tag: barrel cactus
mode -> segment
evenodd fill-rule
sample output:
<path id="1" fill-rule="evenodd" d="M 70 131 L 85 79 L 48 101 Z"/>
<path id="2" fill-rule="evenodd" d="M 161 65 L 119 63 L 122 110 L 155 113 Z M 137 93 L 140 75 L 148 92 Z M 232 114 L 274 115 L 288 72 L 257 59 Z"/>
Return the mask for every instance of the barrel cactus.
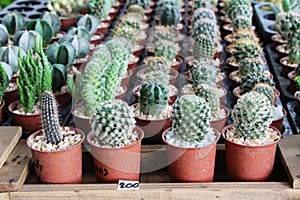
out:
<path id="1" fill-rule="evenodd" d="M 239 16 L 243 16 L 248 18 L 251 19 L 253 15 L 253 10 L 251 5 L 245 4 L 243 5 L 241 5 L 235 8 L 231 13 L 230 19 L 233 20 L 237 17 Z"/>
<path id="2" fill-rule="evenodd" d="M 243 16 L 239 16 L 237 17 L 232 21 L 233 31 L 235 32 L 239 30 L 246 29 L 251 30 L 252 28 L 252 18 L 250 18 Z"/>
<path id="3" fill-rule="evenodd" d="M 12 46 L 10 47 L 1 47 L 0 50 L 0 61 L 7 63 L 12 69 L 13 73 L 17 73 L 19 69 L 18 64 L 18 57 L 20 57 L 20 58 L 26 55 L 26 52 L 24 50 L 17 46 Z"/>
<path id="4" fill-rule="evenodd" d="M 35 48 L 35 46 L 34 42 L 36 37 L 41 37 L 39 33 L 33 30 L 23 30 L 15 33 L 13 37 L 13 44 L 20 47 L 21 48 L 26 51 L 30 50 Z"/>
<path id="5" fill-rule="evenodd" d="M 231 20 L 233 20 L 236 16 L 235 17 L 235 12 L 236 8 L 241 6 L 244 5 L 251 7 L 251 1 L 249 0 L 228 0 L 224 6 L 224 8 L 226 12 L 226 13 Z"/>
<path id="6" fill-rule="evenodd" d="M 214 7 L 214 5 L 210 2 L 212 1 L 202 0 L 193 0 L 194 9 L 205 8 L 209 9 L 213 9 Z"/>
<path id="7" fill-rule="evenodd" d="M 270 125 L 272 121 L 272 109 L 271 104 L 268 98 L 264 94 L 252 91 L 245 94 L 240 98 L 238 100 L 232 111 L 233 125 L 239 136 L 250 139 L 258 139 L 266 134 L 266 132 Z"/>
<path id="8" fill-rule="evenodd" d="M 271 105 L 273 105 L 275 101 L 275 93 L 273 87 L 271 85 L 263 83 L 259 83 L 255 85 L 251 91 L 256 91 L 256 92 L 264 94 L 268 99 L 270 101 Z"/>
<path id="9" fill-rule="evenodd" d="M 65 65 L 61 64 L 53 64 L 52 67 L 52 91 L 55 92 L 60 92 L 62 87 L 63 87 L 67 79 L 67 67 Z"/>
<path id="10" fill-rule="evenodd" d="M 43 40 L 43 44 L 44 46 L 49 43 L 54 35 L 54 31 L 51 24 L 48 23 L 48 21 L 40 19 L 33 19 L 27 23 L 27 25 L 26 29 L 29 30 L 34 30 L 40 34 L 42 36 Z"/>
<path id="11" fill-rule="evenodd" d="M 77 26 L 79 27 L 81 26 L 86 28 L 91 36 L 94 35 L 94 34 L 97 30 L 97 28 L 100 22 L 98 18 L 92 15 L 86 14 L 82 16 L 77 20 Z"/>
<path id="12" fill-rule="evenodd" d="M 68 67 L 72 65 L 74 61 L 76 55 L 75 53 L 75 49 L 71 43 L 67 42 L 59 43 L 56 42 L 47 47 L 45 53 L 48 59 L 51 64 L 62 64 Z"/>
<path id="13" fill-rule="evenodd" d="M 264 70 L 265 70 L 265 66 L 261 61 L 261 59 L 257 58 L 247 58 L 243 60 L 239 63 L 239 75 L 244 76 L 245 76 L 250 73 L 257 74 L 263 74 Z"/>
<path id="14" fill-rule="evenodd" d="M 200 34 L 195 38 L 194 45 L 194 58 L 197 60 L 204 58 L 213 59 L 215 54 L 215 46 L 214 41 L 209 38 L 205 35 L 204 34 Z"/>
<path id="15" fill-rule="evenodd" d="M 54 34 L 55 35 L 60 31 L 61 27 L 61 22 L 58 16 L 55 12 L 50 12 L 46 11 L 48 12 L 43 12 L 41 16 L 41 19 L 47 21 L 51 26 L 53 28 Z"/>
<path id="16" fill-rule="evenodd" d="M 174 41 L 178 36 L 179 35 L 177 30 L 171 27 L 161 26 L 155 26 L 154 31 L 152 42 L 153 43 L 154 43 L 162 39 L 170 41 Z"/>
<path id="17" fill-rule="evenodd" d="M 263 55 L 263 51 L 260 45 L 253 39 L 245 38 L 241 38 L 243 39 L 236 40 L 234 44 L 233 45 L 233 49 L 232 54 L 236 61 L 239 62 L 244 59 L 249 58 L 259 58 Z"/>
<path id="18" fill-rule="evenodd" d="M 16 12 L 12 12 L 5 15 L 2 20 L 2 24 L 7 28 L 9 34 L 13 35 L 16 32 L 25 29 L 26 25 L 25 18 L 20 13 Z"/>
<path id="19" fill-rule="evenodd" d="M 134 131 L 135 124 L 134 113 L 130 108 L 127 103 L 121 100 L 116 100 L 108 102 L 100 102 L 97 107 L 96 111 L 91 120 L 92 127 L 95 133 L 98 142 L 100 146 L 113 148 L 116 147 L 121 147 L 129 145 L 137 141 L 138 138 L 136 133 Z"/>
<path id="20" fill-rule="evenodd" d="M 178 51 L 178 47 L 176 43 L 168 41 L 169 40 L 159 40 L 161 41 L 157 41 L 154 45 L 154 50 L 155 56 L 161 57 L 165 57 L 166 58 L 170 61 L 173 61 L 176 57 Z"/>
<path id="21" fill-rule="evenodd" d="M 201 34 L 203 34 L 205 35 L 213 41 L 215 42 L 215 48 L 219 42 L 218 41 L 219 35 L 216 23 L 213 22 L 213 21 L 205 19 L 201 20 L 199 20 L 196 22 L 194 27 L 193 27 L 191 35 L 193 39 L 194 39 Z"/>
<path id="22" fill-rule="evenodd" d="M 91 36 L 89 32 L 85 27 L 81 26 L 77 27 L 73 27 L 69 28 L 67 34 L 72 35 L 77 35 L 77 36 L 85 39 L 90 42 L 91 38 Z"/>
<path id="23" fill-rule="evenodd" d="M 206 101 L 209 105 L 210 109 L 212 113 L 216 113 L 219 110 L 220 106 L 220 102 L 219 98 L 214 89 L 210 85 L 206 84 L 200 84 L 193 88 L 195 92 L 195 96 L 196 95 L 206 100 Z"/>
<path id="24" fill-rule="evenodd" d="M 170 67 L 167 59 L 163 57 L 152 57 L 145 62 L 146 66 L 146 73 L 148 73 L 154 71 L 160 71 L 165 74 L 167 75 L 169 73 Z"/>
<path id="25" fill-rule="evenodd" d="M 163 6 L 163 7 L 160 14 L 160 21 L 163 26 L 177 26 L 179 24 L 180 20 L 180 7 L 169 5 L 165 5 L 167 6 Z"/>
<path id="26" fill-rule="evenodd" d="M 90 50 L 90 43 L 85 38 L 79 37 L 76 35 L 71 35 L 67 34 L 63 36 L 58 40 L 58 43 L 69 42 L 72 44 L 75 49 L 76 54 L 76 58 L 83 58 L 87 56 L 89 54 Z"/>
<path id="27" fill-rule="evenodd" d="M 198 20 L 207 19 L 214 21 L 215 23 L 217 22 L 215 14 L 213 11 L 213 10 L 206 8 L 199 8 L 195 10 L 193 14 L 192 20 L 192 24 L 194 27 L 194 25 Z"/>
<path id="28" fill-rule="evenodd" d="M 256 74 L 250 73 L 243 77 L 242 76 L 240 88 L 241 90 L 241 94 L 244 94 L 250 91 L 254 88 L 256 84 L 260 83 L 264 83 L 270 85 L 271 87 L 275 87 L 275 84 L 273 80 L 268 76 L 261 74 Z"/>
<path id="29" fill-rule="evenodd" d="M 146 10 L 147 9 L 149 8 L 150 4 L 150 0 L 130 0 L 129 3 L 131 5 L 138 5 L 142 7 L 142 8 Z"/>
<path id="30" fill-rule="evenodd" d="M 0 24 L 0 46 L 3 46 L 7 44 L 8 43 L 9 35 L 7 28 L 2 24 Z"/>
<path id="31" fill-rule="evenodd" d="M 153 72 L 146 73 L 144 79 L 143 78 L 143 83 L 149 82 L 153 82 L 161 84 L 167 85 L 169 84 L 169 80 L 167 79 L 165 74 L 160 71 L 151 71 Z"/>

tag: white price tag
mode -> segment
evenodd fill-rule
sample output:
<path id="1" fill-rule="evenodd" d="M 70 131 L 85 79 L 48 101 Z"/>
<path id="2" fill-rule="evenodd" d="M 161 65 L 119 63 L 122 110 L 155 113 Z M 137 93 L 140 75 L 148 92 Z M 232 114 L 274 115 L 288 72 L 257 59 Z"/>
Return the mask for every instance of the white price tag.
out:
<path id="1" fill-rule="evenodd" d="M 139 181 L 130 181 L 124 180 L 120 180 L 119 179 L 118 184 L 117 190 L 139 190 Z"/>

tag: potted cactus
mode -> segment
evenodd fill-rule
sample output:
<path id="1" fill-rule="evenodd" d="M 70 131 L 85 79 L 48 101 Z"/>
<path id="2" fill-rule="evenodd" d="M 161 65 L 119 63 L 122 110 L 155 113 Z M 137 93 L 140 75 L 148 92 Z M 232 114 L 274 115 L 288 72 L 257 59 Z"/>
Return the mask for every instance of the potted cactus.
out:
<path id="1" fill-rule="evenodd" d="M 9 34 L 12 35 L 16 32 L 21 30 L 25 29 L 26 25 L 25 18 L 20 13 L 16 12 L 12 12 L 5 15 L 2 20 L 2 24 L 7 28 Z"/>
<path id="2" fill-rule="evenodd" d="M 167 145 L 166 153 L 169 165 L 168 167 L 171 180 L 183 182 L 213 182 L 216 150 L 216 144 L 220 136 L 219 132 L 210 127 L 209 119 L 211 114 L 209 105 L 207 103 L 204 99 L 195 95 L 185 95 L 176 100 L 173 106 L 171 120 L 172 118 L 172 128 L 166 130 L 162 135 L 162 139 Z"/>
<path id="3" fill-rule="evenodd" d="M 120 180 L 139 180 L 140 168 L 140 163 L 141 141 L 143 137 L 143 131 L 135 126 L 134 114 L 126 102 L 119 100 L 112 100 L 114 101 L 100 102 L 97 106 L 96 110 L 91 120 L 92 128 L 93 130 L 88 134 L 87 139 L 88 142 L 91 146 L 91 153 L 94 159 L 95 171 L 97 177 L 100 182 L 116 182 Z"/>
<path id="4" fill-rule="evenodd" d="M 8 44 L 9 38 L 9 34 L 7 28 L 2 24 L 0 24 L 0 36 L 1 34 L 0 42 L 0 46 L 4 46 Z"/>
<path id="5" fill-rule="evenodd" d="M 5 92 L 9 84 L 9 82 L 12 76 L 12 71 L 9 65 L 5 64 L 7 63 L 0 62 L 0 75 L 1 79 L 0 84 L 0 124 L 2 124 L 3 120 L 3 108 L 5 104 L 5 101 L 3 99 Z"/>
<path id="6" fill-rule="evenodd" d="M 46 183 L 63 183 L 67 184 L 72 183 L 81 183 L 82 175 L 82 143 L 84 139 L 84 135 L 81 130 L 71 127 L 64 127 L 60 126 L 59 121 L 57 107 L 55 98 L 52 92 L 48 91 L 44 91 L 42 95 L 41 104 L 42 113 L 41 118 L 42 124 L 42 128 L 28 137 L 27 144 L 31 150 L 35 171 L 40 181 Z"/>
<path id="7" fill-rule="evenodd" d="M 19 47 L 26 51 L 30 50 L 31 49 L 35 50 L 35 38 L 37 37 L 41 37 L 41 36 L 37 31 L 31 30 L 20 30 L 22 31 L 17 31 L 14 35 L 12 39 L 14 45 Z"/>
<path id="8" fill-rule="evenodd" d="M 47 20 L 39 19 L 33 19 L 27 23 L 26 29 L 29 30 L 34 30 L 38 33 L 40 34 L 40 35 L 43 39 L 43 46 L 45 46 L 50 42 L 52 38 L 55 34 L 54 30 L 53 29 L 52 24 L 50 24 Z"/>
<path id="9" fill-rule="evenodd" d="M 227 172 L 230 178 L 233 179 L 243 181 L 262 181 L 267 179 L 270 175 L 272 171 L 275 157 L 276 147 L 281 135 L 279 131 L 275 128 L 270 126 L 272 119 L 272 110 L 271 103 L 267 97 L 264 94 L 252 91 L 245 94 L 240 98 L 238 100 L 232 111 L 233 124 L 227 126 L 222 130 L 222 134 L 225 139 L 226 156 Z"/>

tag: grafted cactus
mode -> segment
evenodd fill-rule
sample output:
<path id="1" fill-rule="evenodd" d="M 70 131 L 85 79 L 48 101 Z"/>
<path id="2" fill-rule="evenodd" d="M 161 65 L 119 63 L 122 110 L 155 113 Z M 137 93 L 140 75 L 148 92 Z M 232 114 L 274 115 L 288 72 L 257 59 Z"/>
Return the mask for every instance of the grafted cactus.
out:
<path id="1" fill-rule="evenodd" d="M 216 24 L 217 22 L 216 17 L 214 12 L 213 11 L 213 10 L 206 8 L 199 8 L 195 10 L 193 14 L 192 21 L 192 26 L 194 26 L 194 25 L 198 20 L 207 19 L 214 21 Z"/>
<path id="2" fill-rule="evenodd" d="M 60 127 L 58 115 L 57 106 L 55 98 L 52 92 L 50 91 L 44 91 L 42 97 L 41 103 L 42 115 L 41 120 L 42 118 L 42 125 L 44 133 L 46 137 L 47 143 L 56 144 L 58 144 L 62 139 L 62 134 L 60 130 Z"/>
<path id="3" fill-rule="evenodd" d="M 270 85 L 271 87 L 275 87 L 275 84 L 273 80 L 268 76 L 261 74 L 254 74 L 250 73 L 243 77 L 242 76 L 240 88 L 241 90 L 241 94 L 244 94 L 248 92 L 254 88 L 256 84 L 260 83 L 264 83 Z"/>
<path id="4" fill-rule="evenodd" d="M 39 33 L 33 30 L 22 30 L 24 31 L 19 31 L 14 34 L 13 39 L 13 44 L 20 47 L 21 48 L 26 51 L 30 50 L 35 48 L 35 43 L 34 45 L 35 38 L 40 37 L 41 37 Z"/>
<path id="5" fill-rule="evenodd" d="M 241 38 L 243 39 L 236 40 L 234 44 L 233 45 L 233 49 L 232 54 L 236 61 L 239 62 L 247 58 L 259 58 L 263 55 L 263 51 L 259 44 L 253 39 L 245 38 Z"/>
<path id="6" fill-rule="evenodd" d="M 232 21 L 233 31 L 235 32 L 239 30 L 247 29 L 250 30 L 252 29 L 252 18 L 250 18 L 243 16 L 238 16 Z"/>
<path id="7" fill-rule="evenodd" d="M 91 38 L 91 36 L 89 32 L 85 27 L 81 26 L 77 27 L 73 27 L 69 28 L 67 34 L 72 35 L 78 35 L 76 36 L 81 37 L 85 39 L 90 42 Z"/>
<path id="8" fill-rule="evenodd" d="M 7 28 L 2 24 L 0 24 L 0 46 L 3 46 L 7 44 L 8 43 L 9 35 Z"/>
<path id="9" fill-rule="evenodd" d="M 61 27 L 61 22 L 58 16 L 55 12 L 47 12 L 49 11 L 42 13 L 41 18 L 43 20 L 47 21 L 51 26 L 53 28 L 54 34 L 55 35 L 60 31 Z"/>
<path id="10" fill-rule="evenodd" d="M 137 136 L 134 132 L 135 123 L 134 114 L 130 108 L 127 103 L 121 100 L 116 100 L 108 102 L 100 102 L 97 108 L 95 113 L 92 118 L 91 123 L 96 136 L 100 146 L 109 147 L 121 147 L 129 145 L 133 143 L 137 140 Z"/>
<path id="11" fill-rule="evenodd" d="M 9 65 L 3 62 L 0 62 L 0 81 L 1 79 L 0 86 L 0 104 L 5 93 L 7 86 L 8 88 L 9 82 L 10 80 L 12 75 L 12 71 Z"/>
<path id="12" fill-rule="evenodd" d="M 206 100 L 206 101 L 209 105 L 210 109 L 212 113 L 216 113 L 219 110 L 220 106 L 220 101 L 218 96 L 211 86 L 207 84 L 200 84 L 196 86 L 198 87 L 193 87 L 194 91 L 195 91 L 195 95 L 196 95 Z"/>
<path id="13" fill-rule="evenodd" d="M 155 71 L 161 71 L 162 73 L 167 75 L 169 73 L 170 69 L 170 67 L 167 59 L 163 57 L 152 57 L 145 62 L 146 66 L 146 73 L 152 72 Z"/>
<path id="14" fill-rule="evenodd" d="M 48 23 L 48 21 L 40 19 L 34 19 L 27 23 L 27 25 L 26 29 L 29 30 L 34 30 L 40 34 L 42 36 L 43 40 L 43 45 L 46 46 L 51 40 L 54 35 L 54 31 L 51 24 Z"/>
<path id="15" fill-rule="evenodd" d="M 190 142 L 194 143 L 195 142 L 199 142 L 203 140 L 209 132 L 210 126 L 210 121 L 211 113 L 210 108 L 207 102 L 202 98 L 195 95 L 184 95 L 175 101 L 172 111 L 172 129 L 176 138 L 182 141 Z"/>
<path id="16" fill-rule="evenodd" d="M 90 51 L 90 47 L 89 40 L 88 42 L 85 38 L 79 37 L 76 35 L 69 35 L 67 34 L 63 36 L 58 40 L 58 43 L 69 42 L 72 44 L 75 49 L 76 54 L 76 58 L 83 58 L 87 56 Z"/>
<path id="17" fill-rule="evenodd" d="M 16 32 L 21 30 L 25 28 L 26 26 L 25 18 L 20 13 L 16 12 L 12 12 L 5 15 L 2 20 L 2 24 L 7 28 L 9 34 L 13 35 Z"/>
<path id="18" fill-rule="evenodd" d="M 170 61 L 173 61 L 176 57 L 178 51 L 178 47 L 176 43 L 168 41 L 169 40 L 159 40 L 161 41 L 157 41 L 154 45 L 154 50 L 155 56 L 161 57 L 165 57 L 166 58 Z"/>
<path id="19" fill-rule="evenodd" d="M 86 14 L 82 16 L 78 19 L 77 24 L 78 28 L 79 27 L 81 26 L 86 28 L 91 36 L 94 35 L 94 34 L 97 30 L 97 28 L 100 22 L 98 18 L 92 15 Z"/>
<path id="20" fill-rule="evenodd" d="M 275 101 L 275 93 L 273 87 L 271 85 L 263 83 L 259 83 L 254 86 L 254 88 L 250 91 L 256 91 L 256 92 L 264 94 L 268 99 L 270 101 L 271 105 L 273 105 Z"/>
<path id="21" fill-rule="evenodd" d="M 75 53 L 75 49 L 71 43 L 67 42 L 59 43 L 56 42 L 47 47 L 45 53 L 48 59 L 51 64 L 62 64 L 68 67 L 73 64 L 76 55 Z"/>
<path id="22" fill-rule="evenodd" d="M 215 45 L 214 41 L 213 41 L 205 35 L 204 34 L 200 34 L 195 38 L 194 45 L 194 57 L 196 60 L 200 60 L 202 58 L 213 59 L 215 54 Z"/>
<path id="23" fill-rule="evenodd" d="M 22 57 L 26 55 L 26 52 L 24 50 L 17 46 L 12 46 L 10 47 L 1 47 L 0 50 L 0 61 L 7 63 L 12 69 L 13 73 L 19 72 L 17 71 L 19 70 L 18 63 L 18 57 Z"/>
<path id="24" fill-rule="evenodd" d="M 263 94 L 253 91 L 252 91 L 245 94 L 241 97 L 238 100 L 232 111 L 233 125 L 239 136 L 244 137 L 250 139 L 258 139 L 266 134 L 266 132 L 270 125 L 272 121 L 272 114 L 271 110 L 272 110 L 271 104 L 268 98 Z"/>
<path id="25" fill-rule="evenodd" d="M 264 64 L 260 61 L 262 60 L 258 58 L 247 58 L 243 60 L 239 63 L 239 75 L 244 76 L 245 76 L 250 73 L 257 74 L 263 74 L 265 68 Z"/>

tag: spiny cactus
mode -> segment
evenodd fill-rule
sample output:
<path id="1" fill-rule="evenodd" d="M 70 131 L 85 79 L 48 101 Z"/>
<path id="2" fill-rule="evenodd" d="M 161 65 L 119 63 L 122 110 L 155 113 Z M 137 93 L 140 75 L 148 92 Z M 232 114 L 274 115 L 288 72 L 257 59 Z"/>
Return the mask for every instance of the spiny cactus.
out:
<path id="1" fill-rule="evenodd" d="M 165 74 L 160 71 L 151 71 L 153 72 L 146 73 L 144 79 L 143 78 L 143 83 L 152 82 L 153 82 L 161 84 L 168 85 L 169 83 L 169 81 L 167 77 L 166 79 L 166 74 Z"/>
<path id="2" fill-rule="evenodd" d="M 109 147 L 121 147 L 129 145 L 135 142 L 137 138 L 134 132 L 135 123 L 134 114 L 130 108 L 127 103 L 121 100 L 116 100 L 108 102 L 100 102 L 97 107 L 96 111 L 91 120 L 92 126 L 100 146 Z"/>
<path id="3" fill-rule="evenodd" d="M 168 85 L 161 84 L 154 82 L 151 81 L 144 83 L 141 85 L 140 92 L 140 96 L 139 100 L 140 104 L 140 112 L 147 116 L 152 115 L 150 116 L 155 116 L 161 113 L 166 107 L 168 103 Z"/>
<path id="4" fill-rule="evenodd" d="M 178 47 L 176 43 L 168 41 L 169 40 L 160 40 L 160 41 L 155 43 L 154 46 L 154 50 L 155 56 L 161 57 L 160 56 L 167 58 L 169 61 L 173 61 L 176 57 L 178 51 Z"/>
<path id="5" fill-rule="evenodd" d="M 76 55 L 75 53 L 75 49 L 71 43 L 67 42 L 59 43 L 56 42 L 47 47 L 45 53 L 48 59 L 51 64 L 62 64 L 68 67 L 73 64 Z"/>
<path id="6" fill-rule="evenodd" d="M 136 44 L 137 43 L 137 39 L 139 32 L 135 29 L 134 28 L 127 25 L 125 25 L 117 27 L 115 31 L 114 32 L 114 37 L 124 38 L 129 46 L 127 48 L 128 50 L 132 50 Z"/>
<path id="7" fill-rule="evenodd" d="M 46 46 L 51 40 L 54 35 L 54 31 L 51 25 L 51 24 L 48 23 L 48 21 L 40 19 L 33 19 L 27 23 L 27 25 L 26 29 L 29 30 L 34 30 L 40 34 L 42 36 L 43 40 L 43 45 Z"/>
<path id="8" fill-rule="evenodd" d="M 177 26 L 179 24 L 180 20 L 180 7 L 178 7 L 170 5 L 165 5 L 167 6 L 163 6 L 163 8 L 161 10 L 160 17 L 160 21 L 163 26 Z"/>
<path id="9" fill-rule="evenodd" d="M 195 0 L 193 1 L 194 9 L 204 8 L 211 9 L 215 8 L 214 7 L 214 5 L 210 2 L 212 1 L 202 0 Z"/>
<path id="10" fill-rule="evenodd" d="M 151 57 L 151 58 L 147 60 L 145 64 L 146 64 L 146 73 L 148 73 L 154 71 L 160 71 L 165 74 L 167 75 L 169 73 L 170 67 L 167 59 L 163 57 Z"/>
<path id="11" fill-rule="evenodd" d="M 88 5 L 90 10 L 90 13 L 98 18 L 99 20 L 108 19 L 109 13 L 110 10 L 112 6 L 111 1 L 107 0 L 90 0 Z"/>
<path id="12" fill-rule="evenodd" d="M 235 31 L 246 29 L 251 30 L 252 28 L 252 22 L 251 20 L 253 19 L 243 16 L 239 16 L 235 18 L 232 23 L 234 33 L 235 32 L 237 32 Z"/>
<path id="13" fill-rule="evenodd" d="M 300 44 L 296 45 L 292 45 L 292 48 L 289 48 L 289 52 L 288 55 L 289 61 L 293 62 L 291 63 L 295 63 L 299 64 L 300 62 Z"/>
<path id="14" fill-rule="evenodd" d="M 271 105 L 273 105 L 275 101 L 275 93 L 273 87 L 271 85 L 263 83 L 259 83 L 254 86 L 254 88 L 250 91 L 256 91 L 256 92 L 264 94 L 268 99 L 270 101 Z"/>
<path id="15" fill-rule="evenodd" d="M 162 39 L 170 41 L 174 41 L 178 36 L 179 35 L 177 30 L 171 27 L 159 26 L 155 26 L 154 31 L 152 42 L 153 43 L 154 43 Z"/>
<path id="16" fill-rule="evenodd" d="M 0 61 L 7 63 L 12 69 L 13 73 L 17 73 L 19 71 L 18 62 L 18 57 L 22 57 L 26 55 L 26 52 L 21 48 L 17 46 L 13 46 L 9 47 L 1 47 L 0 50 Z"/>
<path id="17" fill-rule="evenodd" d="M 253 91 L 252 91 L 245 94 L 241 97 L 238 100 L 232 111 L 233 125 L 239 136 L 244 137 L 250 139 L 259 139 L 260 137 L 265 135 L 268 128 L 272 121 L 272 114 L 271 110 L 272 110 L 271 104 L 267 97 L 263 94 Z"/>
<path id="18" fill-rule="evenodd" d="M 248 92 L 253 89 L 256 84 L 260 83 L 264 83 L 269 85 L 273 87 L 275 87 L 275 84 L 273 80 L 268 76 L 261 74 L 256 74 L 250 73 L 243 77 L 242 76 L 240 88 L 241 90 L 241 94 L 244 94 Z"/>
<path id="19" fill-rule="evenodd" d="M 84 1 L 82 0 L 75 1 L 71 0 L 63 0 L 65 1 L 57 0 L 53 0 L 48 2 L 47 7 L 49 10 L 54 12 L 57 13 L 58 16 L 63 17 L 70 17 L 72 18 L 77 16 L 79 12 L 79 10 L 83 7 Z"/>
<path id="20" fill-rule="evenodd" d="M 65 65 L 61 64 L 53 64 L 52 67 L 52 91 L 55 92 L 60 92 L 62 87 L 65 83 L 67 79 L 67 67 Z"/>
<path id="21" fill-rule="evenodd" d="M 22 30 L 24 31 L 19 31 L 14 34 L 13 39 L 13 44 L 20 47 L 21 48 L 26 51 L 30 50 L 31 49 L 35 50 L 35 43 L 34 45 L 35 38 L 40 37 L 41 37 L 39 33 L 33 30 Z"/>
<path id="22" fill-rule="evenodd" d="M 56 144 L 58 144 L 62 139 L 62 134 L 60 130 L 59 118 L 58 117 L 57 104 L 54 96 L 52 92 L 50 91 L 44 91 L 42 97 L 41 103 L 42 117 L 41 116 L 43 130 L 46 137 L 47 143 Z"/>
<path id="23" fill-rule="evenodd" d="M 5 15 L 2 20 L 2 24 L 7 28 L 9 34 L 13 35 L 16 32 L 21 30 L 25 28 L 26 26 L 25 18 L 20 13 L 16 12 L 12 12 Z"/>
<path id="24" fill-rule="evenodd" d="M 204 34 L 200 34 L 195 38 L 194 45 L 194 58 L 197 60 L 204 58 L 213 59 L 215 54 L 215 46 L 214 41 L 213 41 L 205 35 Z"/>
<path id="25" fill-rule="evenodd" d="M 135 4 L 133 4 L 129 6 L 127 10 L 128 13 L 133 13 L 138 14 L 138 17 L 139 15 L 142 19 L 144 16 L 144 9 L 141 5 Z"/>
<path id="26" fill-rule="evenodd" d="M 255 40 L 257 40 L 257 36 L 256 35 L 252 30 L 246 29 L 242 29 L 238 30 L 233 30 L 233 41 L 235 41 L 241 39 L 247 38 Z"/>
<path id="27" fill-rule="evenodd" d="M 97 30 L 97 28 L 100 22 L 98 18 L 92 15 L 86 14 L 82 16 L 77 20 L 77 26 L 79 27 L 81 26 L 86 28 L 91 36 L 94 35 L 94 34 Z"/>
<path id="28" fill-rule="evenodd" d="M 41 19 L 47 21 L 51 26 L 53 28 L 54 34 L 55 35 L 60 31 L 61 27 L 61 22 L 58 16 L 55 12 L 50 12 L 46 11 L 48 12 L 43 12 L 41 16 Z"/>
<path id="29" fill-rule="evenodd" d="M 288 12 L 282 12 L 276 15 L 276 20 L 274 24 L 274 29 L 278 31 L 278 32 L 282 37 L 282 39 L 287 40 L 289 36 L 290 32 L 290 30 L 292 27 L 294 22 L 297 22 L 299 19 L 300 14 L 298 12 L 294 11 L 290 11 Z"/>
<path id="30" fill-rule="evenodd" d="M 199 8 L 195 10 L 193 14 L 192 21 L 192 26 L 194 26 L 194 25 L 198 20 L 207 19 L 214 21 L 215 23 L 217 22 L 215 14 L 211 9 L 205 8 Z"/>
<path id="31" fill-rule="evenodd" d="M 226 13 L 231 20 L 235 19 L 233 18 L 235 17 L 234 12 L 236 8 L 242 6 L 242 5 L 246 5 L 250 7 L 251 5 L 251 1 L 249 0 L 228 0 L 224 6 L 224 8 L 226 12 Z"/>
<path id="32" fill-rule="evenodd" d="M 219 43 L 218 38 L 219 35 L 216 23 L 213 22 L 213 21 L 205 19 L 201 20 L 199 20 L 196 22 L 194 27 L 193 27 L 191 35 L 193 39 L 194 39 L 201 34 L 203 34 L 205 35 L 213 41 L 215 42 L 215 47 L 218 46 Z"/>
<path id="33" fill-rule="evenodd" d="M 220 107 L 220 101 L 218 96 L 215 91 L 211 88 L 213 87 L 207 84 L 200 84 L 193 88 L 195 92 L 195 96 L 196 95 L 206 100 L 206 101 L 209 105 L 210 109 L 212 113 L 216 113 Z"/>
<path id="34" fill-rule="evenodd" d="M 239 63 L 239 75 L 244 76 L 245 76 L 250 73 L 257 74 L 263 74 L 265 68 L 264 64 L 260 61 L 262 60 L 258 58 L 247 58 L 243 60 Z"/>
<path id="35" fill-rule="evenodd" d="M 83 26 L 78 26 L 80 27 L 73 27 L 69 28 L 67 34 L 72 35 L 78 35 L 76 36 L 81 37 L 85 39 L 90 42 L 91 38 L 91 36 L 88 30 Z"/>
<path id="36" fill-rule="evenodd" d="M 7 44 L 8 43 L 9 35 L 7 28 L 2 24 L 0 24 L 0 46 L 3 46 Z"/>
<path id="37" fill-rule="evenodd" d="M 253 10 L 251 5 L 245 4 L 243 5 L 238 6 L 231 12 L 231 16 L 228 17 L 232 20 L 233 20 L 237 17 L 239 16 L 243 16 L 248 18 L 251 19 L 253 15 Z"/>
<path id="38" fill-rule="evenodd" d="M 210 121 L 211 113 L 210 108 L 207 102 L 202 98 L 195 95 L 184 95 L 176 100 L 173 106 L 171 120 L 172 118 L 172 129 L 174 133 L 175 137 L 182 141 L 190 142 L 194 143 L 195 142 L 199 142 L 203 140 L 209 132 L 210 128 Z"/>
<path id="39" fill-rule="evenodd" d="M 123 27 L 121 26 L 130 27 L 136 30 L 136 31 L 140 31 L 142 28 L 143 23 L 142 20 L 141 16 L 137 15 L 139 14 L 131 13 L 127 13 L 129 14 L 123 15 L 120 19 L 120 24 L 119 22 L 118 27 Z"/>
<path id="40" fill-rule="evenodd" d="M 12 71 L 9 65 L 3 62 L 0 62 L 0 81 L 1 79 L 0 86 L 0 104 L 2 100 L 2 99 L 9 84 L 10 78 L 11 80 L 12 72 Z"/>
<path id="41" fill-rule="evenodd" d="M 70 42 L 73 46 L 75 49 L 76 54 L 76 58 L 83 58 L 87 56 L 90 51 L 90 43 L 85 38 L 79 37 L 76 35 L 71 35 L 67 34 L 63 36 L 62 36 L 58 41 L 59 44 L 65 42 Z"/>
<path id="42" fill-rule="evenodd" d="M 262 48 L 260 46 L 254 39 L 245 38 L 241 38 L 243 39 L 236 40 L 234 44 L 233 45 L 233 49 L 232 54 L 236 61 L 239 62 L 244 59 L 249 58 L 260 58 L 263 54 Z"/>
<path id="43" fill-rule="evenodd" d="M 144 8 L 142 9 L 146 9 L 145 10 L 149 8 L 150 4 L 150 0 L 130 0 L 129 3 L 131 5 L 138 5 L 142 7 Z"/>

